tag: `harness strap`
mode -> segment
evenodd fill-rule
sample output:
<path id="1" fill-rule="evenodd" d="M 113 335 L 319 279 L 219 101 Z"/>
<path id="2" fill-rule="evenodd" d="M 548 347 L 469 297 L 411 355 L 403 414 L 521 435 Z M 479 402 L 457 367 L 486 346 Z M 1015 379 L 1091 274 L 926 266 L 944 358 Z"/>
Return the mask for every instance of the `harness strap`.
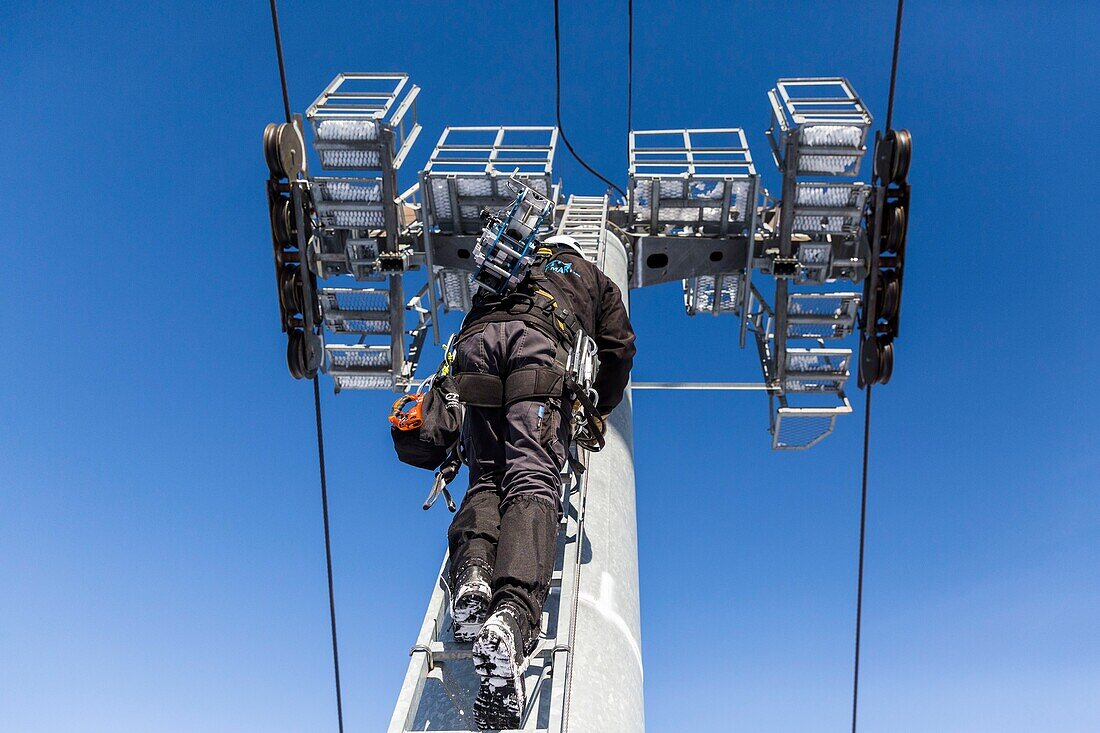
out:
<path id="1" fill-rule="evenodd" d="M 565 376 L 562 371 L 554 367 L 538 365 L 522 367 L 509 374 L 504 385 L 504 405 L 507 406 L 520 401 L 530 401 L 561 397 L 564 389 Z"/>
<path id="2" fill-rule="evenodd" d="M 460 400 L 469 406 L 480 407 L 501 407 L 503 403 L 504 389 L 504 383 L 498 375 L 473 372 L 461 372 L 456 374 L 454 378 L 459 390 Z"/>

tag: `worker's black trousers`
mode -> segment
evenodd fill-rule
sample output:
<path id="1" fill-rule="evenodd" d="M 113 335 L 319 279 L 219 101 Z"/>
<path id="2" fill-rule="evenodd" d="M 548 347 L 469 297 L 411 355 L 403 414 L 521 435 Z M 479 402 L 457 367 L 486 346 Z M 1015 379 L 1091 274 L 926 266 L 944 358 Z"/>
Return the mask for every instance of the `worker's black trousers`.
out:
<path id="1" fill-rule="evenodd" d="M 507 600 L 526 612 L 526 625 L 521 631 L 529 652 L 539 634 L 539 622 L 552 577 L 561 507 L 561 471 L 566 459 L 569 427 L 560 398 L 537 401 L 523 401 L 501 408 L 467 407 L 462 441 L 470 474 L 470 486 L 449 531 L 452 582 L 470 564 L 479 563 L 492 571 L 492 611 Z M 530 365 L 554 365 L 557 346 L 549 337 L 519 321 L 489 324 L 483 331 L 458 342 L 456 360 L 457 371 L 495 374 L 505 378 L 513 370 Z"/>

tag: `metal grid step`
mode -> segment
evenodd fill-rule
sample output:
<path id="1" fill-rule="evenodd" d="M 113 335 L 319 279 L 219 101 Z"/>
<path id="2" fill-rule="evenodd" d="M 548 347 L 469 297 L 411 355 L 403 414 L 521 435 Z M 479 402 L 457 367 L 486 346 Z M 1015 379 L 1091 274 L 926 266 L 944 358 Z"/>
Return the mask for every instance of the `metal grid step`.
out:
<path id="1" fill-rule="evenodd" d="M 455 311 L 468 312 L 472 306 L 473 288 L 473 273 L 467 270 L 441 268 L 438 274 L 442 304 L 446 312 Z"/>
<path id="2" fill-rule="evenodd" d="M 849 375 L 849 363 L 853 352 L 849 349 L 815 348 L 787 348 L 786 355 L 783 388 L 785 392 L 839 392 Z"/>
<path id="3" fill-rule="evenodd" d="M 389 335 L 391 328 L 390 299 L 388 290 L 377 288 L 322 288 L 319 292 L 325 326 L 334 333 L 343 333 Z"/>
<path id="4" fill-rule="evenodd" d="M 795 188 L 795 204 L 793 208 L 793 232 L 807 234 L 811 236 L 832 235 L 852 236 L 858 231 L 865 203 L 870 192 L 870 185 L 860 184 L 804 182 L 798 181 Z"/>
<path id="5" fill-rule="evenodd" d="M 851 413 L 851 404 L 842 390 L 826 395 L 781 395 L 777 396 L 778 406 L 772 413 L 772 448 L 782 450 L 802 450 L 811 448 L 833 432 L 837 416 Z M 797 398 L 810 397 L 818 404 L 793 404 Z M 818 397 L 831 400 L 831 404 L 827 403 Z"/>
<path id="6" fill-rule="evenodd" d="M 337 392 L 347 389 L 361 390 L 374 389 L 393 389 L 395 384 L 392 350 L 390 345 L 355 345 L 325 344 L 327 371 L 336 383 Z"/>
<path id="7" fill-rule="evenodd" d="M 311 181 L 315 209 L 321 222 L 325 227 L 337 229 L 385 229 L 385 214 L 382 202 L 382 180 L 378 178 L 330 177 L 313 177 Z"/>
<path id="8" fill-rule="evenodd" d="M 853 332 L 858 314 L 861 296 L 857 293 L 845 292 L 843 293 L 792 293 L 788 299 L 788 338 L 803 338 L 832 340 L 845 338 Z"/>
<path id="9" fill-rule="evenodd" d="M 738 272 L 715 275 L 703 275 L 683 280 L 685 309 L 689 316 L 699 313 L 711 313 L 715 315 L 726 313 L 735 314 L 739 313 L 742 305 L 741 292 L 743 274 Z"/>

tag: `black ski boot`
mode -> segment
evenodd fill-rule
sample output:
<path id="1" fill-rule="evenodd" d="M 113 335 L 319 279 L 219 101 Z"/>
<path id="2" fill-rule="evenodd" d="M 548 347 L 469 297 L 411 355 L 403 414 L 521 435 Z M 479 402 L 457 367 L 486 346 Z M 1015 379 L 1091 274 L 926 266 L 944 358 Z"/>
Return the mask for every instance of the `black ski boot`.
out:
<path id="1" fill-rule="evenodd" d="M 454 641 L 462 643 L 468 643 L 474 640 L 488 617 L 488 609 L 492 593 L 491 588 L 492 573 L 478 562 L 469 565 L 459 573 L 454 586 L 451 602 L 452 630 Z"/>
<path id="2" fill-rule="evenodd" d="M 527 666 L 522 629 L 522 610 L 510 603 L 504 603 L 485 622 L 472 647 L 472 656 L 475 667 L 482 680 L 474 705 L 474 720 L 480 730 L 507 730 L 520 728 L 527 701 L 524 680 L 524 672 Z"/>

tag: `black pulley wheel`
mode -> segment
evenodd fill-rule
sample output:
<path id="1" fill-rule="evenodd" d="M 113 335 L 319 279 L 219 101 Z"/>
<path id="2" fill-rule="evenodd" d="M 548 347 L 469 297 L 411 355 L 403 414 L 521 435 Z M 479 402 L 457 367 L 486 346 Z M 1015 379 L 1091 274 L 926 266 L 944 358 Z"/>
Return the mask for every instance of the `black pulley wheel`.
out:
<path id="1" fill-rule="evenodd" d="M 294 222 L 292 200 L 287 197 L 281 196 L 273 200 L 271 211 L 271 224 L 275 246 L 281 248 L 297 246 L 296 237 L 297 233 Z"/>
<path id="2" fill-rule="evenodd" d="M 303 293 L 300 267 L 285 264 L 279 273 L 279 294 L 280 304 L 285 315 L 289 316 L 303 311 Z"/>
<path id="3" fill-rule="evenodd" d="M 876 291 L 876 302 L 877 318 L 892 321 L 897 318 L 900 302 L 900 283 L 896 270 L 883 270 L 880 274 Z"/>
<path id="4" fill-rule="evenodd" d="M 287 123 L 271 123 L 264 130 L 264 153 L 271 175 L 276 178 L 294 180 L 305 170 L 305 144 L 297 126 Z"/>
<path id="5" fill-rule="evenodd" d="M 295 180 L 306 168 L 306 142 L 301 136 L 296 125 L 285 122 L 278 124 L 272 123 L 264 131 L 264 156 L 267 160 L 267 167 L 274 177 Z"/>
<path id="6" fill-rule="evenodd" d="M 890 381 L 894 365 L 894 347 L 892 342 L 882 345 L 880 349 L 879 366 L 879 383 L 885 385 Z"/>
<path id="7" fill-rule="evenodd" d="M 875 148 L 874 157 L 874 167 L 875 173 L 880 182 L 884 185 L 892 180 L 894 140 L 888 135 L 878 138 Z"/>
<path id="8" fill-rule="evenodd" d="M 263 143 L 265 159 L 269 169 L 271 176 L 278 179 L 287 178 L 287 173 L 283 168 L 279 153 L 279 129 L 280 125 L 277 123 L 269 123 L 265 129 L 263 137 Z"/>
<path id="9" fill-rule="evenodd" d="M 908 130 L 892 130 L 887 133 L 887 137 L 892 140 L 892 147 L 890 181 L 897 184 L 903 184 L 906 180 L 910 167 L 912 148 L 912 138 Z"/>
<path id="10" fill-rule="evenodd" d="M 899 259 L 902 257 L 906 239 L 907 229 L 907 214 L 906 207 L 898 202 L 888 208 L 888 214 L 885 222 L 887 226 L 885 249 L 896 253 Z"/>
<path id="11" fill-rule="evenodd" d="M 304 355 L 305 339 L 305 332 L 300 330 L 293 330 L 288 333 L 287 354 L 287 363 L 289 371 L 293 378 L 298 379 L 302 379 L 305 375 L 306 369 L 306 365 L 303 359 Z"/>
<path id="12" fill-rule="evenodd" d="M 304 368 L 304 377 L 311 379 L 316 375 L 321 365 L 323 350 L 323 345 L 320 336 L 312 332 L 304 332 L 302 357 Z"/>
<path id="13" fill-rule="evenodd" d="M 858 381 L 860 388 L 878 382 L 880 359 L 880 346 L 877 336 L 871 333 L 862 340 L 860 346 L 860 355 L 858 375 Z"/>

